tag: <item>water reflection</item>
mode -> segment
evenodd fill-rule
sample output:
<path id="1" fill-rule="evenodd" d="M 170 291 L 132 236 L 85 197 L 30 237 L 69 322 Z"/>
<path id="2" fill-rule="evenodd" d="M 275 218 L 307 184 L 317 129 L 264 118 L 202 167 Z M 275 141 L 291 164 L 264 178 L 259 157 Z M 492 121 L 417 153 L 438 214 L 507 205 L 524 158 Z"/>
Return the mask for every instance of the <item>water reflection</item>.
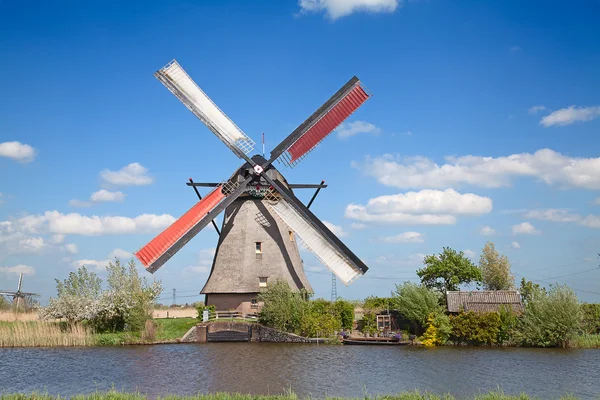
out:
<path id="1" fill-rule="evenodd" d="M 31 349 L 0 349 L 0 392 L 20 392 L 47 391 L 52 394 L 68 395 L 108 389 L 113 385 L 118 389 L 140 391 L 149 395 L 206 393 L 220 391 L 261 394 L 278 393 L 290 388 L 300 395 L 361 397 L 365 392 L 371 394 L 388 394 L 417 389 L 451 393 L 459 397 L 466 397 L 482 391 L 494 390 L 498 385 L 507 393 L 526 392 L 544 398 L 557 397 L 568 391 L 582 398 L 595 398 L 600 392 L 600 352 L 596 350 L 447 348 L 430 349 L 406 347 L 328 346 L 320 345 L 222 343 L 203 345 L 194 344 L 84 348 Z"/>

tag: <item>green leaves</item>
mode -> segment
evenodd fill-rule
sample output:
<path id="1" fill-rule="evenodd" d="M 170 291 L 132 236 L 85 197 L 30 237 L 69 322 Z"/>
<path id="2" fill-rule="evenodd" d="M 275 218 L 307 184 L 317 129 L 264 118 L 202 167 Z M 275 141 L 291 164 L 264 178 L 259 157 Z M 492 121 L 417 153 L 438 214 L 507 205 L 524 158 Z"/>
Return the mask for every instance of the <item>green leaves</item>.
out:
<path id="1" fill-rule="evenodd" d="M 393 295 L 393 300 L 394 308 L 398 310 L 406 318 L 412 321 L 425 325 L 428 317 L 431 313 L 442 312 L 443 308 L 439 303 L 440 297 L 438 293 L 426 287 L 409 282 L 406 282 L 400 285 L 396 285 L 396 289 Z"/>
<path id="2" fill-rule="evenodd" d="M 421 279 L 422 284 L 429 288 L 434 288 L 443 293 L 447 291 L 454 291 L 459 289 L 459 285 L 474 282 L 480 282 L 482 278 L 480 269 L 467 258 L 462 251 L 458 252 L 448 247 L 444 247 L 443 252 L 438 255 L 429 255 L 424 258 L 425 267 L 417 270 L 417 274 Z"/>

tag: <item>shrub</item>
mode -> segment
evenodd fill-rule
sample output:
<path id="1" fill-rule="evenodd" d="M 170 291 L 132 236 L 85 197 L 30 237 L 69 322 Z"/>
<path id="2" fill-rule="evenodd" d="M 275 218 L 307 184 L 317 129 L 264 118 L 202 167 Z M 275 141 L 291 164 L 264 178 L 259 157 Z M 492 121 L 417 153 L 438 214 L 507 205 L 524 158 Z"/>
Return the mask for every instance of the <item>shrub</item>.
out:
<path id="1" fill-rule="evenodd" d="M 427 347 L 432 347 L 445 344 L 447 342 L 451 332 L 451 327 L 449 317 L 443 313 L 438 311 L 430 314 L 427 320 L 427 328 L 421 339 L 422 344 Z"/>
<path id="2" fill-rule="evenodd" d="M 264 303 L 258 317 L 261 324 L 285 331 L 290 332 L 298 333 L 301 329 L 303 315 L 305 314 L 308 304 L 305 300 L 305 296 L 300 292 L 293 291 L 285 280 L 278 279 L 268 290 L 259 294 L 259 300 Z"/>
<path id="3" fill-rule="evenodd" d="M 354 305 L 348 301 L 341 299 L 337 299 L 333 304 L 335 312 L 339 319 L 341 327 L 346 330 L 352 329 L 354 320 Z"/>
<path id="4" fill-rule="evenodd" d="M 479 313 L 472 311 L 465 312 L 461 311 L 458 315 L 450 317 L 452 332 L 451 336 L 452 340 L 458 343 L 464 343 L 472 345 L 480 345 L 484 344 L 491 345 L 497 343 L 501 322 L 500 316 L 497 312 Z"/>
<path id="5" fill-rule="evenodd" d="M 393 295 L 393 301 L 394 307 L 398 310 L 401 315 L 410 320 L 418 323 L 424 326 L 427 324 L 428 317 L 433 313 L 442 313 L 442 308 L 439 303 L 439 294 L 433 290 L 426 287 L 409 282 L 406 282 L 401 285 L 396 285 L 396 289 Z"/>
<path id="6" fill-rule="evenodd" d="M 501 305 L 498 313 L 500 320 L 500 325 L 498 333 L 498 340 L 497 340 L 499 344 L 513 344 L 516 334 L 519 320 L 517 314 L 512 309 L 512 308 Z"/>
<path id="7" fill-rule="evenodd" d="M 363 308 L 368 312 L 376 312 L 381 311 L 389 309 L 388 308 L 393 306 L 393 299 L 391 298 L 372 296 L 368 296 L 365 300 L 363 304 Z"/>
<path id="8" fill-rule="evenodd" d="M 195 308 L 196 308 L 198 314 L 197 316 L 197 320 L 198 318 L 201 322 L 203 319 L 203 314 L 205 310 L 208 310 L 209 314 L 209 319 L 213 318 L 215 315 L 216 310 L 214 305 L 205 306 L 204 303 L 198 303 Z"/>
<path id="9" fill-rule="evenodd" d="M 366 334 L 367 333 L 371 334 L 371 335 L 377 332 L 377 326 L 376 317 L 375 313 L 371 312 L 366 312 L 363 316 L 361 323 L 362 327 L 361 331 Z"/>
<path id="10" fill-rule="evenodd" d="M 600 334 L 600 304 L 596 303 L 592 304 L 585 303 L 581 305 L 582 313 L 582 327 L 585 332 L 589 334 Z"/>
<path id="11" fill-rule="evenodd" d="M 567 347 L 570 340 L 574 338 L 580 329 L 581 317 L 581 308 L 576 295 L 572 289 L 565 285 L 563 286 L 551 286 L 549 292 L 537 291 L 528 302 L 520 325 L 523 344 L 540 347 Z"/>

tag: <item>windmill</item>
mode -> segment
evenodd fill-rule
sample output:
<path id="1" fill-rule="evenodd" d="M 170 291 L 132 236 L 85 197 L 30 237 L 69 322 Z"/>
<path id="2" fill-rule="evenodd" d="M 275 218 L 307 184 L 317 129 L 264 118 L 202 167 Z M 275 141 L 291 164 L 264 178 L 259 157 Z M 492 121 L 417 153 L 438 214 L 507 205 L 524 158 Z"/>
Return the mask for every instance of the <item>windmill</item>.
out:
<path id="1" fill-rule="evenodd" d="M 134 254 L 149 272 L 153 273 L 211 222 L 219 234 L 219 240 L 209 277 L 201 293 L 206 294 L 206 305 L 214 305 L 219 310 L 245 310 L 258 307 L 255 296 L 274 280 L 280 278 L 287 280 L 292 288 L 312 290 L 304 272 L 297 245 L 297 238 L 347 286 L 369 269 L 317 216 L 308 210 L 319 189 L 327 185 L 290 184 L 274 166 L 274 160 L 287 167 L 294 167 L 327 136 L 371 96 L 357 77 L 353 77 L 316 111 L 277 146 L 273 149 L 268 160 L 261 155 L 248 156 L 254 149 L 254 141 L 232 122 L 194 82 L 177 61 L 173 60 L 153 75 L 170 91 L 226 145 L 244 164 L 232 174 L 230 178 L 220 183 L 195 183 L 191 178 L 187 185 L 193 187 L 200 200 L 170 226 Z M 318 188 L 306 207 L 293 193 L 294 188 Z M 198 185 L 215 188 L 203 198 L 197 190 Z M 222 211 L 224 215 L 221 232 L 213 221 Z"/>
<path id="2" fill-rule="evenodd" d="M 18 282 L 17 291 L 0 291 L 0 296 L 3 295 L 8 297 L 12 297 L 12 303 L 18 311 L 21 302 L 27 304 L 27 300 L 31 300 L 32 296 L 41 296 L 36 293 L 32 293 L 24 292 L 20 289 L 22 288 L 23 273 L 20 273 Z"/>

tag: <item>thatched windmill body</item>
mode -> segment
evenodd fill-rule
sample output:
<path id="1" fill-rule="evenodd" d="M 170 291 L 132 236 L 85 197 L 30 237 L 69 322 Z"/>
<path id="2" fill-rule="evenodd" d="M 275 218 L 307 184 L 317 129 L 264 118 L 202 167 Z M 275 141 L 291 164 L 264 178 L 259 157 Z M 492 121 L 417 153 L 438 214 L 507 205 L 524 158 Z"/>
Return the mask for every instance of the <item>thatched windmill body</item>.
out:
<path id="1" fill-rule="evenodd" d="M 217 310 L 235 310 L 246 312 L 256 307 L 256 295 L 277 279 L 285 279 L 292 288 L 313 291 L 305 275 L 297 244 L 298 239 L 346 285 L 367 271 L 367 266 L 330 231 L 308 208 L 294 194 L 293 189 L 312 187 L 318 190 L 327 185 L 290 184 L 272 164 L 275 160 L 288 167 L 293 167 L 300 161 L 340 124 L 370 97 L 358 78 L 353 77 L 312 115 L 271 151 L 269 160 L 260 155 L 249 156 L 255 143 L 229 119 L 192 80 L 174 59 L 154 75 L 227 146 L 245 163 L 227 180 L 219 183 L 195 183 L 190 179 L 188 186 L 193 186 L 200 200 L 193 207 L 135 254 L 151 274 L 158 269 L 201 230 L 212 222 L 220 236 L 210 275 L 201 293 L 206 294 L 206 305 L 215 305 Z M 224 217 L 220 232 L 213 220 L 224 210 Z M 202 199 L 197 186 L 215 187 Z"/>

